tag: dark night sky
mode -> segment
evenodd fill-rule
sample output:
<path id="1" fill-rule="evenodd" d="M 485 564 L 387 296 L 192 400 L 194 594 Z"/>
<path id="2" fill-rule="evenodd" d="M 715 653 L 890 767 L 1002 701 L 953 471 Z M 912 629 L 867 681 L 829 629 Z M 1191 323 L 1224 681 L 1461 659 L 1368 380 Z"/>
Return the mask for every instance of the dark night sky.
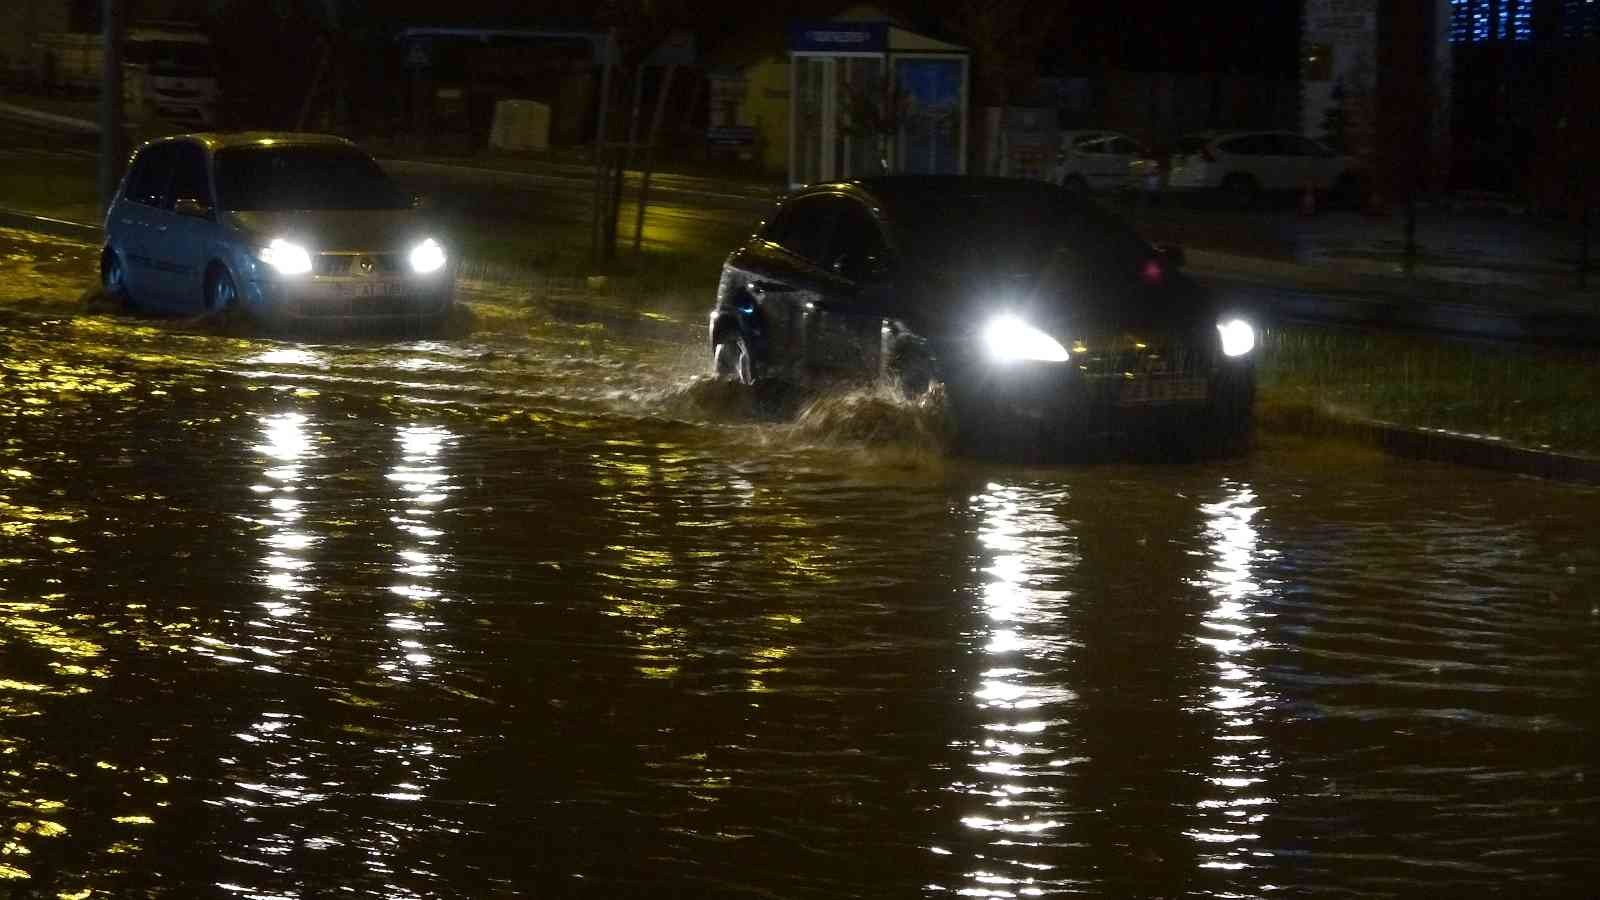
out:
<path id="1" fill-rule="evenodd" d="M 1292 77 L 1298 72 L 1298 18 L 1301 0 L 1032 0 L 1036 4 L 1056 3 L 1063 16 L 1040 63 L 1047 74 L 1074 74 L 1107 66 L 1152 71 L 1213 71 L 1270 74 Z M 601 7 L 623 12 L 640 0 L 459 0 L 442 5 L 435 0 L 338 0 L 352 25 L 356 19 L 377 18 L 392 24 L 529 24 L 543 19 L 592 15 Z M 842 0 L 654 0 L 656 9 L 678 9 L 695 20 L 686 23 L 700 32 L 702 48 L 715 47 L 720 39 L 769 24 L 781 42 L 785 22 L 798 18 L 824 18 L 851 6 L 869 4 Z M 876 0 L 875 6 L 924 10 L 960 0 Z M 327 0 L 283 0 L 282 6 L 304 5 L 319 9 Z M 98 0 L 74 0 L 87 14 L 98 7 Z M 227 5 L 219 0 L 188 0 L 197 7 Z M 924 26 L 938 30 L 938 22 L 923 22 Z"/>
<path id="2" fill-rule="evenodd" d="M 1044 63 L 1047 69 L 1070 70 L 1103 65 L 1152 71 L 1216 71 L 1293 76 L 1298 72 L 1299 0 L 1068 0 L 1069 16 Z"/>

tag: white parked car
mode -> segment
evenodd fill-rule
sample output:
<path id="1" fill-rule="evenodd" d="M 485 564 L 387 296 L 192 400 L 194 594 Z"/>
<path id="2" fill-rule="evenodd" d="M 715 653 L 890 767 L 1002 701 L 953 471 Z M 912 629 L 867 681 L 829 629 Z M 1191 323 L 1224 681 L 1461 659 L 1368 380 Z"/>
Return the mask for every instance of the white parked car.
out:
<path id="1" fill-rule="evenodd" d="M 1099 130 L 1062 132 L 1055 181 L 1062 186 L 1083 192 L 1094 191 L 1132 189 L 1141 187 L 1141 179 L 1158 171 L 1157 164 L 1147 149 L 1132 137 L 1118 132 Z"/>
<path id="2" fill-rule="evenodd" d="M 1189 135 L 1178 141 L 1172 157 L 1167 186 L 1174 190 L 1221 190 L 1243 206 L 1252 205 L 1263 191 L 1302 191 L 1309 187 L 1316 192 L 1352 195 L 1357 185 L 1351 159 L 1312 139 L 1290 132 L 1263 131 L 1239 132 L 1207 132 Z"/>

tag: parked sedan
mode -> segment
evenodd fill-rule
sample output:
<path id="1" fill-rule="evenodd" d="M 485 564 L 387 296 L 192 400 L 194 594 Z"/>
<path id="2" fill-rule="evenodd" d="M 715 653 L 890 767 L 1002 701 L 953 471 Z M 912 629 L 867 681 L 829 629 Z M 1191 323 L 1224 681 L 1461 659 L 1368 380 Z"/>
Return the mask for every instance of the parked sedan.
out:
<path id="1" fill-rule="evenodd" d="M 1220 190 L 1241 206 L 1253 205 L 1262 193 L 1312 190 L 1349 196 L 1356 190 L 1356 177 L 1351 159 L 1314 140 L 1291 132 L 1260 131 L 1256 132 L 1205 132 L 1186 136 L 1179 141 L 1172 158 L 1168 186 L 1175 190 Z"/>
<path id="2" fill-rule="evenodd" d="M 370 156 L 341 138 L 296 133 L 189 134 L 147 143 L 136 153 L 108 211 L 101 268 L 104 291 L 133 308 L 174 313 L 241 312 L 272 321 L 430 322 L 445 316 L 454 298 L 454 265 L 440 238 L 422 216 L 412 198 L 401 191 Z"/>
<path id="3" fill-rule="evenodd" d="M 1030 181 L 956 176 L 892 176 L 808 187 L 783 202 L 762 229 L 729 256 L 723 268 L 708 331 L 712 370 L 720 377 L 745 382 L 883 381 L 914 399 L 941 385 L 964 435 L 1040 430 L 1067 444 L 1108 435 L 1152 434 L 1199 444 L 1194 449 L 1236 448 L 1249 438 L 1254 390 L 1254 328 L 1180 272 L 1181 252 L 1153 247 L 1120 222 L 1069 190 Z"/>
<path id="4" fill-rule="evenodd" d="M 1082 192 L 1120 190 L 1143 188 L 1145 178 L 1158 174 L 1158 163 L 1149 151 L 1133 138 L 1125 134 L 1109 131 L 1067 131 L 1062 133 L 1055 181 L 1062 186 Z"/>

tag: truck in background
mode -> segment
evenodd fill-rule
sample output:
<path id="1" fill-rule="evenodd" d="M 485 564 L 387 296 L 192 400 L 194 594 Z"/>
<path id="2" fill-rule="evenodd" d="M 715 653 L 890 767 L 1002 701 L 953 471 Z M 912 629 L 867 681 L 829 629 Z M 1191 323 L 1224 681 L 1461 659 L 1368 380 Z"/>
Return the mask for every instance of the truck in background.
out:
<path id="1" fill-rule="evenodd" d="M 125 103 L 130 120 L 159 119 L 200 129 L 215 124 L 220 93 L 214 51 L 209 37 L 197 27 L 188 23 L 156 21 L 134 23 L 125 33 L 123 49 Z M 99 33 L 43 33 L 36 38 L 37 84 L 55 93 L 98 94 L 103 73 L 103 39 Z"/>

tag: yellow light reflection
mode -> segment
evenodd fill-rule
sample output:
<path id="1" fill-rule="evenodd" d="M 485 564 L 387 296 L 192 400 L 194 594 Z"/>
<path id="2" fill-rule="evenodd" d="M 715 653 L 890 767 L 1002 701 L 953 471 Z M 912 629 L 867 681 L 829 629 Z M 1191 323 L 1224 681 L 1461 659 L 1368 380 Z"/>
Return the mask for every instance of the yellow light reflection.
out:
<path id="1" fill-rule="evenodd" d="M 973 503 L 981 518 L 978 539 L 984 554 L 981 612 L 988 631 L 978 637 L 990 663 L 980 672 L 970 697 L 986 718 L 981 727 L 989 735 L 971 744 L 970 778 L 951 787 L 982 805 L 960 819 L 964 827 L 984 834 L 989 848 L 977 858 L 1004 862 L 1007 866 L 1046 869 L 1051 846 L 1058 845 L 1066 822 L 1050 813 L 1059 808 L 1055 797 L 1064 761 L 1053 730 L 1063 718 L 1056 712 L 1076 700 L 1072 692 L 1059 685 L 1056 673 L 1074 645 L 1064 635 L 1060 620 L 1073 596 L 1059 587 L 1060 574 L 1078 565 L 1071 531 L 1057 510 L 1065 493 L 991 484 Z M 1016 896 L 1043 893 L 1047 883 L 1036 879 L 1004 877 L 986 869 L 967 873 L 967 883 L 955 892 L 967 896 Z"/>
<path id="2" fill-rule="evenodd" d="M 1275 800 L 1262 794 L 1261 786 L 1275 762 L 1260 731 L 1258 717 L 1270 702 L 1264 682 L 1250 661 L 1250 655 L 1266 645 L 1259 635 L 1259 621 L 1269 615 L 1254 608 L 1264 589 L 1254 578 L 1253 570 L 1268 553 L 1259 547 L 1259 536 L 1252 522 L 1261 510 L 1250 487 L 1224 482 L 1221 502 L 1200 505 L 1212 564 L 1205 576 L 1205 584 L 1214 604 L 1201 623 L 1202 631 L 1196 639 L 1216 653 L 1214 678 L 1207 707 L 1218 715 L 1217 752 L 1211 761 L 1215 772 L 1205 779 L 1216 791 L 1196 804 L 1200 822 L 1186 834 L 1200 846 L 1197 858 L 1201 868 L 1232 870 L 1251 868 L 1255 860 L 1269 855 L 1252 844 L 1260 839 L 1258 826 Z"/>

